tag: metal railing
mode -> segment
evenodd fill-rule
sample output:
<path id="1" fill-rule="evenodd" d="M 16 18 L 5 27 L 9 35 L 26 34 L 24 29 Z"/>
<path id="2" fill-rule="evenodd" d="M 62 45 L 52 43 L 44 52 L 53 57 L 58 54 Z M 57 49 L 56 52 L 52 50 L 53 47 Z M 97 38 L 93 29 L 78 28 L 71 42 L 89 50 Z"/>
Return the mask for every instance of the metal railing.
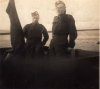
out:
<path id="1" fill-rule="evenodd" d="M 81 29 L 76 31 L 94 31 L 98 30 L 99 32 L 100 29 Z M 10 35 L 10 32 L 1 32 L 0 35 Z M 52 31 L 48 31 L 48 33 L 52 33 Z"/>

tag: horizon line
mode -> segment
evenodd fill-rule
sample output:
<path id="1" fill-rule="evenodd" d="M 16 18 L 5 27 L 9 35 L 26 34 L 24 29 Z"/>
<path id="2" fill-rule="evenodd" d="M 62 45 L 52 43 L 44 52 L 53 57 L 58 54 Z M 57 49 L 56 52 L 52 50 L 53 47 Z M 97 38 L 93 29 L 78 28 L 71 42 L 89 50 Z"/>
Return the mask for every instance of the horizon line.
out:
<path id="1" fill-rule="evenodd" d="M 78 30 L 76 31 L 91 31 L 100 30 L 100 29 L 80 29 Z M 0 35 L 9 35 L 11 33 L 9 32 L 0 32 Z M 52 33 L 52 31 L 47 31 L 48 33 Z M 0 31 L 4 31 L 2 30 L 0 30 Z M 7 31 L 9 30 L 4 30 Z"/>

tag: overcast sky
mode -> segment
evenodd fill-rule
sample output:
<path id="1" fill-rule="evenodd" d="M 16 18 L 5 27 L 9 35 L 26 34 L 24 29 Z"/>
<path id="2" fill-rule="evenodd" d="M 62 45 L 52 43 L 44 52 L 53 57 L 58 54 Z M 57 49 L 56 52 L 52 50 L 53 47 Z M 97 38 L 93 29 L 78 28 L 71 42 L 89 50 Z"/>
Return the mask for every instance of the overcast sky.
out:
<path id="1" fill-rule="evenodd" d="M 65 2 L 67 11 L 66 13 L 71 14 L 73 15 L 76 21 L 77 30 L 78 29 L 98 29 L 99 27 L 99 0 L 62 0 Z M 22 25 L 22 27 L 26 24 L 31 23 L 31 12 L 38 11 L 40 15 L 40 23 L 42 23 L 49 31 L 50 29 L 51 31 L 53 18 L 56 14 L 56 10 L 54 5 L 56 0 L 15 0 L 17 10 L 19 18 L 20 18 L 20 21 Z M 4 29 L 6 30 L 10 28 L 9 18 L 5 11 L 8 3 L 8 0 L 0 0 L 0 29 Z"/>

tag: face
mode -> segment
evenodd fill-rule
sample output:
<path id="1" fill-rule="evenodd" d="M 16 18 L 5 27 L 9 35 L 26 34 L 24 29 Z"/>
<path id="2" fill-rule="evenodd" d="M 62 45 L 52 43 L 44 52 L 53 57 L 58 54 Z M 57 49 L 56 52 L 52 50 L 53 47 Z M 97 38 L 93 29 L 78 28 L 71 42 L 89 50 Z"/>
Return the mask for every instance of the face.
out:
<path id="1" fill-rule="evenodd" d="M 57 4 L 56 10 L 57 8 L 57 13 L 60 14 L 64 14 L 66 12 L 66 8 L 63 4 L 59 4 L 58 6 Z"/>
<path id="2" fill-rule="evenodd" d="M 39 20 L 39 15 L 38 14 L 34 16 L 32 14 L 32 19 L 33 23 L 37 23 Z"/>

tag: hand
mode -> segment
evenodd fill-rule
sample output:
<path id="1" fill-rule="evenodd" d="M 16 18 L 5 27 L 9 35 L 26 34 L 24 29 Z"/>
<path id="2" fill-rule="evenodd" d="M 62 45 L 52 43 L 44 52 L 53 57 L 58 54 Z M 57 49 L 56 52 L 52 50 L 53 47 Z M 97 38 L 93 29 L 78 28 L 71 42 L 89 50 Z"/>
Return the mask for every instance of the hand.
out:
<path id="1" fill-rule="evenodd" d="M 68 51 L 72 51 L 74 49 L 69 47 L 68 50 Z"/>

